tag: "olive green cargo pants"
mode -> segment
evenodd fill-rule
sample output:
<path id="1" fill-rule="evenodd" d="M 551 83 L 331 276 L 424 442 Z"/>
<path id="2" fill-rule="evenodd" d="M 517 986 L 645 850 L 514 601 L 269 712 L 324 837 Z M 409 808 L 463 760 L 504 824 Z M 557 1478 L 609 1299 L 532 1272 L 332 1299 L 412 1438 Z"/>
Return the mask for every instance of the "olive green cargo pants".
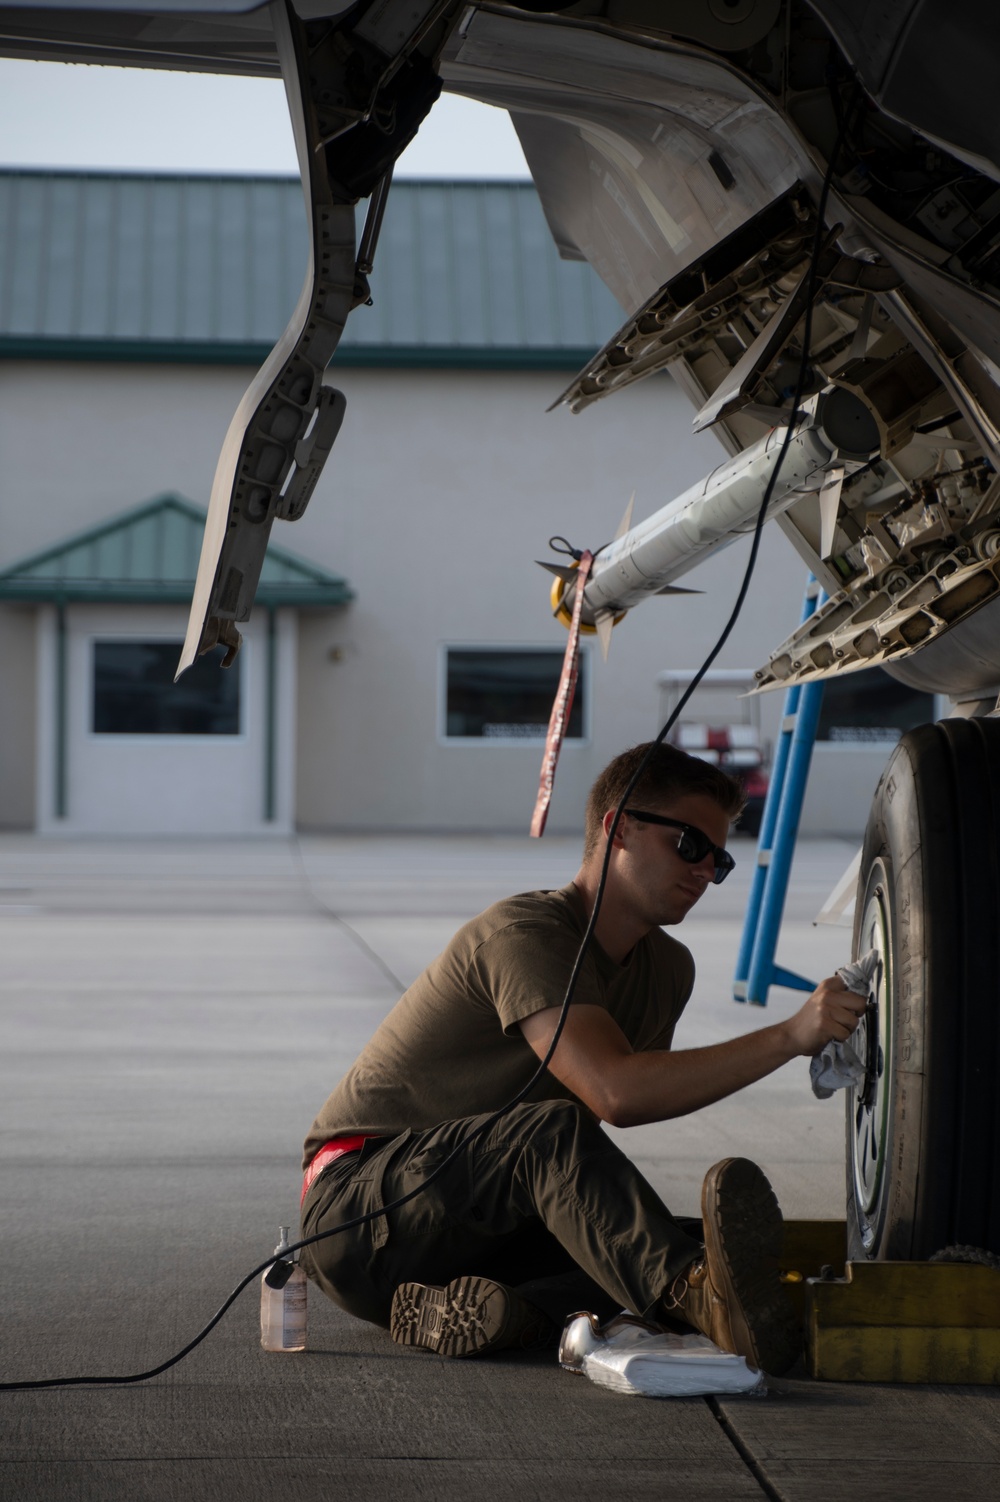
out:
<path id="1" fill-rule="evenodd" d="M 340 1306 L 359 1317 L 388 1327 L 393 1291 L 406 1280 L 441 1285 L 461 1275 L 486 1276 L 516 1289 L 557 1323 L 581 1307 L 604 1317 L 624 1307 L 640 1315 L 651 1314 L 670 1283 L 701 1251 L 701 1222 L 674 1219 L 644 1178 L 586 1111 L 573 1103 L 557 1101 L 518 1105 L 469 1145 L 428 1188 L 399 1208 L 302 1250 L 302 1264 L 308 1275 Z M 389 1204 L 418 1186 L 485 1117 L 472 1117 L 391 1138 L 371 1138 L 361 1150 L 338 1159 L 314 1181 L 303 1204 L 302 1236 L 314 1235 Z"/>

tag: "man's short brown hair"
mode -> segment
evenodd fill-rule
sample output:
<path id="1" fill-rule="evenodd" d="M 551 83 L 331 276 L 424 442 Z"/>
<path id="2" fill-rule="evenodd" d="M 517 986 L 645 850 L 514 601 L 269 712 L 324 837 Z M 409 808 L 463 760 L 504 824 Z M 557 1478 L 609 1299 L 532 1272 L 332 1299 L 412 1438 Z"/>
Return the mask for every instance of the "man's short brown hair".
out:
<path id="1" fill-rule="evenodd" d="M 663 804 L 689 793 L 703 794 L 715 800 L 733 822 L 739 817 L 745 802 L 745 792 L 738 782 L 717 767 L 690 755 L 669 744 L 660 743 L 653 748 L 646 765 L 629 798 L 629 803 L 636 808 L 648 807 L 654 813 Z M 643 743 L 621 753 L 599 775 L 587 797 L 584 856 L 590 855 L 602 837 L 603 818 L 606 812 L 616 807 L 652 743 Z"/>

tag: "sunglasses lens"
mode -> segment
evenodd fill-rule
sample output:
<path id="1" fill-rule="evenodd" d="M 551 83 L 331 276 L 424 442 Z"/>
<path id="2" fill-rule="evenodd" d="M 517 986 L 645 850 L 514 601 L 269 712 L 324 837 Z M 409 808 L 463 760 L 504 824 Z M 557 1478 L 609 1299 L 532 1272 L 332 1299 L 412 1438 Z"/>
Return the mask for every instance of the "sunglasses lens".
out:
<path id="1" fill-rule="evenodd" d="M 714 884 L 721 884 L 735 867 L 735 859 L 726 851 L 717 849 L 715 855 L 715 870 L 713 878 Z"/>
<path id="2" fill-rule="evenodd" d="M 698 831 L 686 827 L 680 833 L 677 844 L 677 851 L 682 860 L 693 865 L 702 860 L 713 848 L 706 838 Z"/>

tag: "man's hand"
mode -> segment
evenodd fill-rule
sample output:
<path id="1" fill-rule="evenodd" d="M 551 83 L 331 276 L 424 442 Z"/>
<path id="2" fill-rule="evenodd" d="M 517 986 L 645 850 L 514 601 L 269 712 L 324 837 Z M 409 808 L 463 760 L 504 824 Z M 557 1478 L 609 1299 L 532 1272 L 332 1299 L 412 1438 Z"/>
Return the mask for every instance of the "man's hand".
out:
<path id="1" fill-rule="evenodd" d="M 815 1056 L 831 1041 L 843 1042 L 852 1034 L 866 1009 L 867 998 L 847 989 L 839 974 L 823 980 L 798 1012 L 787 1021 L 786 1026 L 797 1055 Z"/>

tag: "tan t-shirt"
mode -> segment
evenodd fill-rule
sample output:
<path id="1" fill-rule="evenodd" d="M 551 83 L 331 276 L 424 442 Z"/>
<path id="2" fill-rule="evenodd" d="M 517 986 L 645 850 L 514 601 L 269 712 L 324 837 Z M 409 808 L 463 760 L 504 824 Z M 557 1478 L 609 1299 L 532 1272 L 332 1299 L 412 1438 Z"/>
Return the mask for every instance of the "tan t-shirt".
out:
<path id="1" fill-rule="evenodd" d="M 525 893 L 499 902 L 465 925 L 400 999 L 324 1105 L 305 1142 L 304 1166 L 326 1140 L 343 1133 L 389 1135 L 498 1109 L 523 1088 L 539 1062 L 517 1023 L 541 1009 L 561 1005 L 587 920 L 582 898 L 573 883 L 560 890 Z M 643 938 L 619 966 L 592 941 L 574 995 L 574 1004 L 603 1005 L 615 1019 L 635 1051 L 670 1047 L 676 1023 L 692 991 L 694 963 L 688 949 L 657 927 Z M 527 1098 L 534 1100 L 575 1098 L 548 1072 Z"/>

